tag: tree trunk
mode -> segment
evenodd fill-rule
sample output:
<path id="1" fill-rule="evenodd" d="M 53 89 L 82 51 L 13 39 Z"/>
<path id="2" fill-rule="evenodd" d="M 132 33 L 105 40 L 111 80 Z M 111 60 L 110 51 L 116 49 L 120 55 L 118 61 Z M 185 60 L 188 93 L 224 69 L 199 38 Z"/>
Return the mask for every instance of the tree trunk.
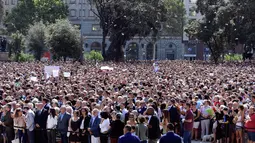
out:
<path id="1" fill-rule="evenodd" d="M 153 60 L 156 60 L 156 53 L 157 55 L 156 50 L 156 42 L 153 41 Z"/>
<path id="2" fill-rule="evenodd" d="M 124 59 L 124 53 L 122 45 L 123 47 L 125 40 L 126 39 L 122 36 L 117 36 L 119 37 L 111 41 L 111 44 L 108 51 L 109 51 L 108 56 L 107 54 L 108 60 L 113 60 L 117 62 L 123 61 Z"/>
<path id="3" fill-rule="evenodd" d="M 107 36 L 106 32 L 103 32 L 102 46 L 102 55 L 104 59 L 106 58 L 106 54 L 105 50 L 106 46 L 106 36 Z"/>

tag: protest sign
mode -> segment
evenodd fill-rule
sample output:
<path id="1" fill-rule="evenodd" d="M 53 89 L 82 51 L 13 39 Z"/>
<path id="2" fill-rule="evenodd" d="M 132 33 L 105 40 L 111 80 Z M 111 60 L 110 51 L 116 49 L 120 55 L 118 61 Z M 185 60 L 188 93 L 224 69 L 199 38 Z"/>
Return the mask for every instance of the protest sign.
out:
<path id="1" fill-rule="evenodd" d="M 46 77 L 46 79 L 47 79 L 52 76 L 54 77 L 58 77 L 59 75 L 60 67 L 58 66 L 45 66 L 44 69 L 44 73 Z"/>

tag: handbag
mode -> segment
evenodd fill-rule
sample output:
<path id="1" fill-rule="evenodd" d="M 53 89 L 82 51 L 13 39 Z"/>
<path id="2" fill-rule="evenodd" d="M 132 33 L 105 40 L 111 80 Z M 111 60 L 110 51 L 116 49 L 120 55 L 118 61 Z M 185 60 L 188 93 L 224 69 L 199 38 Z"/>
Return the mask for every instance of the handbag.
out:
<path id="1" fill-rule="evenodd" d="M 17 138 L 13 140 L 12 139 L 12 143 L 19 143 L 19 138 Z"/>

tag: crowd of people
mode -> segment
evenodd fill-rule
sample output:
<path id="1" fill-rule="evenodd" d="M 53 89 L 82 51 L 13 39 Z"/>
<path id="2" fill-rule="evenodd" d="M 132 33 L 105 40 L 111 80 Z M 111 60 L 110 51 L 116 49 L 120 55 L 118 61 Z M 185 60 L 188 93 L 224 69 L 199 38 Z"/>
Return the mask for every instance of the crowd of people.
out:
<path id="1" fill-rule="evenodd" d="M 173 61 L 162 61 L 157 63 L 158 68 L 155 72 L 152 62 L 115 63 L 109 62 L 95 64 L 91 63 L 60 62 L 48 63 L 0 63 L 0 113 L 1 117 L 0 128 L 1 135 L 0 142 L 7 143 L 17 142 L 24 143 L 54 143 L 58 142 L 57 138 L 60 137 L 62 143 L 146 143 L 171 143 L 191 143 L 191 140 L 210 141 L 216 143 L 243 143 L 246 137 L 250 143 L 255 143 L 255 67 L 253 63 L 226 63 L 218 65 L 203 62 Z M 44 67 L 48 65 L 60 66 L 60 74 L 56 77 L 45 77 Z M 100 66 L 109 66 L 112 70 L 101 70 Z M 71 72 L 70 77 L 65 77 L 62 72 Z"/>

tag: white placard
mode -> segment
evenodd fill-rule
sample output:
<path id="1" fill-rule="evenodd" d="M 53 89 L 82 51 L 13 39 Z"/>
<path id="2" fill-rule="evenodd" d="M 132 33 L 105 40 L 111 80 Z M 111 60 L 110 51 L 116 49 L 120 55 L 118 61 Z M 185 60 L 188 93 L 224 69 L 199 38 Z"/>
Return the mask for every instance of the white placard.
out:
<path id="1" fill-rule="evenodd" d="M 71 76 L 71 73 L 69 72 L 65 72 L 63 73 L 64 77 L 68 77 L 67 78 Z"/>
<path id="2" fill-rule="evenodd" d="M 35 82 L 39 81 L 37 79 L 37 77 L 30 77 L 30 80 Z"/>
<path id="3" fill-rule="evenodd" d="M 52 73 L 53 73 L 53 77 L 58 77 L 59 75 L 59 70 L 53 70 Z"/>
<path id="4" fill-rule="evenodd" d="M 50 78 L 51 76 L 56 77 L 59 75 L 60 67 L 58 66 L 45 66 L 44 69 L 44 73 L 46 77 L 46 79 Z M 54 74 L 53 72 L 54 70 Z"/>

